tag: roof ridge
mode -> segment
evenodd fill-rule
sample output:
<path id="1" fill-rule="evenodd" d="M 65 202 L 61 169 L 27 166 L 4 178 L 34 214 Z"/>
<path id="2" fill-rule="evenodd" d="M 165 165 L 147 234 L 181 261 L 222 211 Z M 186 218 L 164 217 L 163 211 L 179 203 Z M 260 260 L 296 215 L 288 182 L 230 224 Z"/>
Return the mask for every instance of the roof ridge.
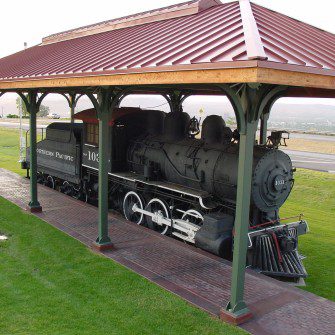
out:
<path id="1" fill-rule="evenodd" d="M 198 13 L 216 5 L 222 5 L 221 0 L 191 0 L 189 1 L 183 2 L 160 8 L 150 10 L 104 21 L 68 30 L 47 36 L 42 39 L 42 45 L 68 40 L 84 36 L 97 34 L 97 33 L 120 29 L 144 24 L 153 22 L 162 21 L 168 19 L 186 16 Z"/>
<path id="2" fill-rule="evenodd" d="M 253 60 L 264 60 L 268 59 L 265 52 L 256 21 L 253 12 L 251 5 L 249 0 L 239 0 L 239 3 L 245 40 L 247 55 L 248 59 Z"/>

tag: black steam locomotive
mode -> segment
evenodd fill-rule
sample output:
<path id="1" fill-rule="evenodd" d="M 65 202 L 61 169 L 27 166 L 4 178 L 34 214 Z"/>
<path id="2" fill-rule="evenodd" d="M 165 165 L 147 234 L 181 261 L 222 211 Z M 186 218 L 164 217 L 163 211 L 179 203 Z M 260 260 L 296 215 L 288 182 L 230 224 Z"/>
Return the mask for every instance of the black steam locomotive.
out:
<path id="1" fill-rule="evenodd" d="M 231 259 L 233 241 L 236 200 L 239 139 L 238 133 L 231 130 L 220 116 L 213 115 L 205 118 L 202 125 L 201 138 L 195 138 L 200 131 L 198 121 L 185 113 L 166 113 L 155 110 L 142 110 L 138 108 L 118 108 L 113 111 L 113 116 L 110 122 L 109 197 L 110 207 L 121 211 L 125 218 L 137 224 L 144 225 L 161 233 L 176 237 L 227 259 Z M 265 274 L 275 277 L 297 279 L 305 277 L 306 273 L 297 250 L 298 236 L 307 232 L 307 223 L 301 219 L 288 224 L 280 224 L 279 209 L 285 202 L 294 184 L 292 163 L 288 155 L 278 149 L 276 140 L 266 145 L 255 145 L 254 155 L 249 230 L 248 265 Z M 93 202 L 97 201 L 98 187 L 98 121 L 94 110 L 86 110 L 76 114 L 76 119 L 82 120 L 83 124 L 53 123 L 46 128 L 46 138 L 37 144 L 38 160 L 38 181 L 42 183 L 74 197 Z"/>

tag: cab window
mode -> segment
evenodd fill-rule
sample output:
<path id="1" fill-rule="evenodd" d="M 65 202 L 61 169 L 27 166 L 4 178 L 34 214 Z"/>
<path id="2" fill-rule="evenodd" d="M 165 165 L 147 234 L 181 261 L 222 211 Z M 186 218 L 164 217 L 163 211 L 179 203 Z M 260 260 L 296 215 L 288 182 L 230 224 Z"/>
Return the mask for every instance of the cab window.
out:
<path id="1" fill-rule="evenodd" d="M 86 143 L 88 143 L 94 145 L 98 145 L 99 141 L 99 128 L 98 124 L 92 124 L 88 123 L 87 125 L 86 123 Z"/>

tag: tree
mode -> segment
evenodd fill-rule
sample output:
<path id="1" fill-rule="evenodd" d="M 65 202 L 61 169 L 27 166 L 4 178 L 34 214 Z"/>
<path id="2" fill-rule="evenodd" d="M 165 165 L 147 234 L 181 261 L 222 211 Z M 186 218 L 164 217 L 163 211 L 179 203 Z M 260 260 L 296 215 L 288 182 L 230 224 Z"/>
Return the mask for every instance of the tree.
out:
<path id="1" fill-rule="evenodd" d="M 29 115 L 25 104 L 22 99 L 23 98 L 18 97 L 16 100 L 16 105 L 19 112 L 20 114 L 20 108 L 22 108 L 22 116 L 25 117 Z M 38 117 L 44 117 L 50 114 L 50 107 L 43 105 L 41 105 L 38 113 L 37 114 Z"/>
<path id="2" fill-rule="evenodd" d="M 21 97 L 17 97 L 16 102 L 16 106 L 19 112 L 20 115 L 20 110 L 22 107 L 22 116 L 26 117 L 27 115 L 28 117 L 28 113 L 26 107 L 26 106 Z"/>
<path id="3" fill-rule="evenodd" d="M 236 124 L 236 119 L 233 117 L 228 117 L 225 121 L 227 126 L 235 126 Z"/>
<path id="4" fill-rule="evenodd" d="M 41 117 L 45 117 L 49 115 L 50 109 L 50 107 L 43 105 L 41 105 L 38 114 L 37 112 L 37 116 Z"/>

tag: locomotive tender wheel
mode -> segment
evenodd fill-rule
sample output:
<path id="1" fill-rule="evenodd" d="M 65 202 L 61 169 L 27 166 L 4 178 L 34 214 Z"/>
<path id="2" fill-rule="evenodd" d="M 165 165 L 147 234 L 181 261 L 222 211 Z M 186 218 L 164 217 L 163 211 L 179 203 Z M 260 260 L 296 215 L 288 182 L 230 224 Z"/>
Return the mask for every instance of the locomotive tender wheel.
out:
<path id="1" fill-rule="evenodd" d="M 48 187 L 53 188 L 51 189 L 55 189 L 55 181 L 54 179 L 50 174 L 46 179 L 45 185 Z"/>
<path id="2" fill-rule="evenodd" d="M 43 182 L 44 178 L 42 173 L 40 172 L 38 172 L 37 175 L 37 183 L 42 184 L 43 184 Z"/>
<path id="3" fill-rule="evenodd" d="M 73 192 L 73 187 L 68 181 L 64 181 L 62 187 L 62 193 L 64 193 L 64 194 L 72 196 Z"/>
<path id="4" fill-rule="evenodd" d="M 82 198 L 82 196 L 81 187 L 78 185 L 73 185 L 72 189 L 73 191 L 72 197 L 76 199 L 78 199 Z"/>
<path id="5" fill-rule="evenodd" d="M 193 209 L 188 209 L 182 216 L 182 220 L 201 226 L 203 225 L 204 218 L 202 214 L 198 211 Z"/>
<path id="6" fill-rule="evenodd" d="M 157 198 L 152 198 L 154 199 L 151 199 L 146 207 L 146 210 L 156 215 L 153 218 L 149 216 L 148 215 L 147 220 L 148 226 L 152 229 L 159 232 L 164 236 L 167 232 L 170 226 L 158 224 L 157 222 L 156 222 L 159 217 L 161 218 L 170 219 L 170 217 L 168 207 L 166 203 L 161 200 Z"/>
<path id="7" fill-rule="evenodd" d="M 122 205 L 124 217 L 129 221 L 136 223 L 137 225 L 141 225 L 144 221 L 144 217 L 143 213 L 134 212 L 133 208 L 134 208 L 135 205 L 138 208 L 143 210 L 144 206 L 143 203 L 144 203 L 140 196 L 135 192 L 133 191 L 129 191 L 125 196 L 123 202 L 123 207 Z"/>

